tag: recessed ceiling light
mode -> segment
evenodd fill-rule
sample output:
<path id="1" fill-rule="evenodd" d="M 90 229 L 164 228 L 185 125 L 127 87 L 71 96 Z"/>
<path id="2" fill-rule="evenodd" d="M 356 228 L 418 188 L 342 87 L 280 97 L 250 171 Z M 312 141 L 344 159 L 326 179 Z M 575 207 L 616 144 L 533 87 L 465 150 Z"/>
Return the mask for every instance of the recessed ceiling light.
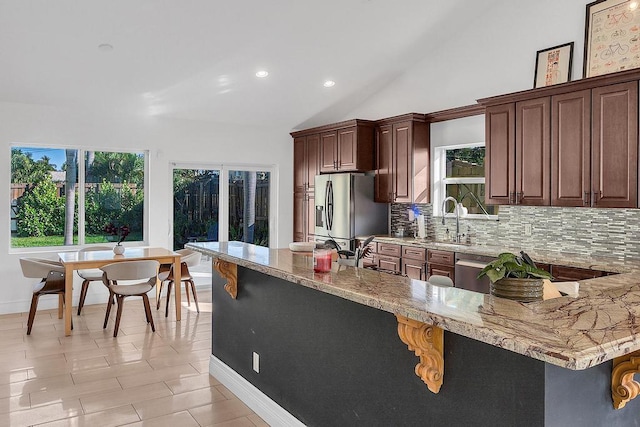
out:
<path id="1" fill-rule="evenodd" d="M 324 82 L 324 87 L 333 87 L 335 84 L 335 82 L 331 80 L 328 80 Z"/>
<path id="2" fill-rule="evenodd" d="M 632 1 L 629 5 L 629 9 L 634 10 L 638 7 L 638 2 L 636 1 Z"/>
<path id="3" fill-rule="evenodd" d="M 100 44 L 98 47 L 99 50 L 103 52 L 109 52 L 113 50 L 114 48 L 111 44 L 103 43 L 105 44 Z"/>
<path id="4" fill-rule="evenodd" d="M 260 78 L 264 78 L 268 76 L 270 74 L 265 70 L 259 70 L 261 71 L 257 71 L 255 75 Z"/>

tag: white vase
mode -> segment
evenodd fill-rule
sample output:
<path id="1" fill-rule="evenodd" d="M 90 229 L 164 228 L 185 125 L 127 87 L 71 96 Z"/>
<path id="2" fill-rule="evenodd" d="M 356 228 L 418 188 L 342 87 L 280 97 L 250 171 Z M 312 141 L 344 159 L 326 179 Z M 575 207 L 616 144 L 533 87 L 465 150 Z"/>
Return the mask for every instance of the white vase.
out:
<path id="1" fill-rule="evenodd" d="M 123 245 L 119 244 L 118 243 L 115 247 L 114 245 L 113 251 L 116 255 L 120 255 L 124 254 L 125 250 L 125 248 Z"/>

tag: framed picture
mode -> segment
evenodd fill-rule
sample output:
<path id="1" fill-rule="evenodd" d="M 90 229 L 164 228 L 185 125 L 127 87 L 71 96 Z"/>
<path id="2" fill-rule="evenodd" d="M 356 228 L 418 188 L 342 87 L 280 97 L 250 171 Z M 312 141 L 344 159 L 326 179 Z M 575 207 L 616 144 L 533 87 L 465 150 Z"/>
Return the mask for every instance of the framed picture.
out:
<path id="1" fill-rule="evenodd" d="M 640 67 L 640 10 L 638 1 L 632 0 L 599 0 L 586 5 L 585 42 L 584 67 L 583 76 L 587 78 Z"/>
<path id="2" fill-rule="evenodd" d="M 571 76 L 573 49 L 574 43 L 570 42 L 565 44 L 538 51 L 536 58 L 536 63 L 534 81 L 534 88 L 542 87 L 567 82 L 571 80 Z"/>

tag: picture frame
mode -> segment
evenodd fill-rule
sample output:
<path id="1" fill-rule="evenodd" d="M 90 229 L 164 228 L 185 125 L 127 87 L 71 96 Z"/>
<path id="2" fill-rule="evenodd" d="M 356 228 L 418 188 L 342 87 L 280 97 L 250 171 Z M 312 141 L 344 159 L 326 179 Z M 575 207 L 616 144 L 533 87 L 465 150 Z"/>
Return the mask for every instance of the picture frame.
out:
<path id="1" fill-rule="evenodd" d="M 586 5 L 584 65 L 583 70 L 583 77 L 587 78 L 640 67 L 640 9 L 638 1 L 632 0 L 598 0 Z"/>
<path id="2" fill-rule="evenodd" d="M 567 82 L 571 80 L 571 76 L 573 57 L 573 52 L 574 42 L 570 42 L 538 51 L 537 50 L 534 80 L 534 88 L 537 88 Z"/>

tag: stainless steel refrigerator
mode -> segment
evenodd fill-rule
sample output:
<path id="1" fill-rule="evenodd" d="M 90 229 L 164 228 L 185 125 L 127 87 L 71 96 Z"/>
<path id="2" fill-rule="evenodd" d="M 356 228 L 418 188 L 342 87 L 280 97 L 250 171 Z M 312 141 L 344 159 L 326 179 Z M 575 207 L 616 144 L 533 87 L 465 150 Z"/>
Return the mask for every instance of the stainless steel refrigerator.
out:
<path id="1" fill-rule="evenodd" d="M 357 173 L 320 174 L 315 177 L 315 240 L 322 242 L 330 238 L 334 239 L 343 250 L 355 250 L 355 237 L 388 233 L 388 204 L 374 202 L 374 177 Z"/>

